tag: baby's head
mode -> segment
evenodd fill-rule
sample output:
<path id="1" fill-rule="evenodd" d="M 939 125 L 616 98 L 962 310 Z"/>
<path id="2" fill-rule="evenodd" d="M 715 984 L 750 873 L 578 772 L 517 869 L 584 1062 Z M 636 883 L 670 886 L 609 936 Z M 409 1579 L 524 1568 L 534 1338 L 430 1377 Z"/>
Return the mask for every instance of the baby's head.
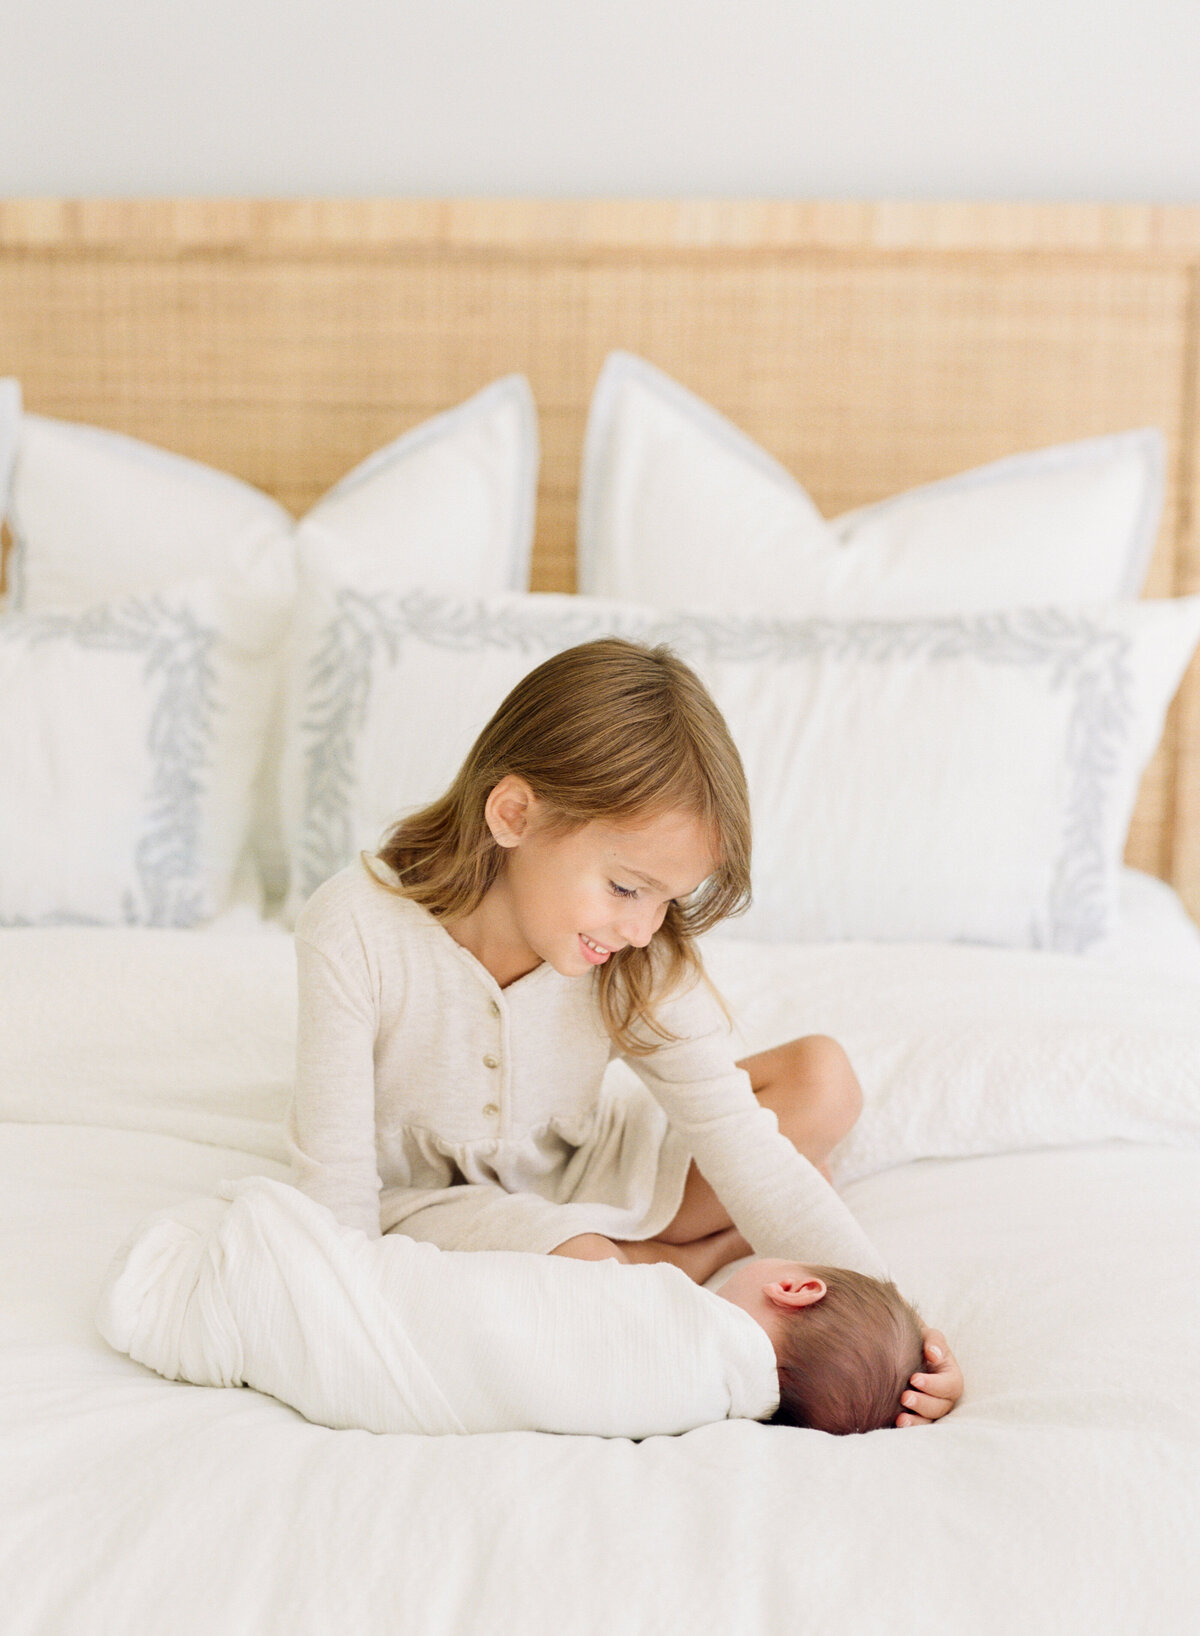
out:
<path id="1" fill-rule="evenodd" d="M 748 1312 L 764 1329 L 774 1345 L 779 1372 L 780 1404 L 772 1422 L 807 1427 L 837 1434 L 869 1431 L 895 1424 L 911 1374 L 924 1366 L 920 1316 L 901 1296 L 895 1285 L 845 1269 L 757 1258 L 737 1268 L 716 1292 Z"/>

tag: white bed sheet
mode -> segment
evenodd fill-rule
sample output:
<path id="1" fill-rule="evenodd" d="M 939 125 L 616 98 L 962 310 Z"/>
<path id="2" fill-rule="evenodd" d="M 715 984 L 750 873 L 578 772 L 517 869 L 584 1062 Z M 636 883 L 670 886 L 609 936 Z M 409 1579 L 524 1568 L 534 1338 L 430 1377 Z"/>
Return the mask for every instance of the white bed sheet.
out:
<path id="1" fill-rule="evenodd" d="M 700 1632 L 800 1636 L 806 1632 L 1137 1633 L 1188 1632 L 1200 1590 L 1194 1542 L 1200 1522 L 1200 1350 L 1195 1311 L 1200 1264 L 1200 1154 L 1120 1146 L 910 1165 L 853 1185 L 846 1194 L 914 1298 L 951 1333 L 969 1385 L 966 1398 L 942 1426 L 856 1439 L 734 1421 L 644 1442 L 518 1434 L 435 1440 L 325 1431 L 259 1394 L 173 1385 L 108 1352 L 89 1325 L 94 1293 L 111 1250 L 139 1216 L 175 1196 L 263 1166 L 243 1154 L 165 1136 L 12 1125 L 0 1132 L 0 1241 L 4 1248 L 4 1344 L 0 1354 L 0 1579 L 8 1605 L 5 1636 L 86 1636 L 165 1631 L 181 1636 L 419 1632 L 423 1636 Z"/>
<path id="2" fill-rule="evenodd" d="M 1051 994 L 1086 1022 L 1095 998 L 1138 989 L 1143 1022 L 1162 998 L 1164 1024 L 1146 1035 L 1146 1090 L 1177 1074 L 1153 1141 L 1072 1140 L 1113 1112 L 1101 1095 L 1040 1150 L 888 1163 L 886 1143 L 843 1191 L 911 1299 L 951 1337 L 968 1381 L 964 1402 L 938 1427 L 848 1439 L 736 1421 L 642 1442 L 528 1434 L 430 1439 L 326 1431 L 255 1392 L 206 1390 L 164 1381 L 109 1351 L 91 1324 L 100 1277 L 122 1237 L 147 1212 L 241 1174 L 284 1174 L 272 1122 L 286 1097 L 293 998 L 290 942 L 277 928 L 227 925 L 207 933 L 11 933 L 0 935 L 0 1005 L 7 1048 L 0 1076 L 0 1582 L 5 1636 L 394 1633 L 648 1636 L 676 1630 L 725 1636 L 883 1633 L 1191 1632 L 1200 1598 L 1200 1151 L 1194 1147 L 1200 1054 L 1189 1047 L 1189 1001 L 1200 1029 L 1200 940 L 1165 887 L 1126 880 L 1134 900 L 1123 946 L 1086 957 L 1021 955 L 1024 988 L 996 985 L 1006 951 L 838 946 L 782 951 L 729 944 L 718 975 L 751 1036 L 846 1021 L 873 1052 L 910 995 L 912 1044 L 932 1025 L 937 990 L 959 981 L 972 1027 L 1025 1025 L 1029 1105 L 1055 1030 Z M 947 1088 L 919 1059 L 903 1062 L 888 1084 Z M 16 1025 L 22 980 L 46 1003 Z"/>

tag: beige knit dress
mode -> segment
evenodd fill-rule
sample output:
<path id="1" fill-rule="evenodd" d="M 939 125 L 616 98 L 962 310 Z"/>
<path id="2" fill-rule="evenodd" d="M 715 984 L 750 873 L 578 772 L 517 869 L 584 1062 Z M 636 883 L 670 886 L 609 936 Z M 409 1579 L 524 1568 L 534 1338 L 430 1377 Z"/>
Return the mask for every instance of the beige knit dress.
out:
<path id="1" fill-rule="evenodd" d="M 776 1116 L 753 1096 L 748 1075 L 736 1067 L 732 1036 L 715 995 L 701 982 L 667 1000 L 658 1015 L 678 1039 L 607 1073 L 618 1053 L 602 1024 L 593 974 L 565 978 L 546 962 L 502 990 L 484 966 L 423 907 L 386 890 L 357 861 L 318 888 L 299 916 L 296 929 L 300 1006 L 296 1081 L 288 1132 L 293 1182 L 342 1221 L 373 1236 L 395 1230 L 446 1249 L 548 1251 L 586 1231 L 629 1240 L 655 1237 L 677 1213 L 692 1156 L 756 1254 L 838 1265 L 886 1277 L 881 1259 L 835 1191 L 779 1131 Z"/>

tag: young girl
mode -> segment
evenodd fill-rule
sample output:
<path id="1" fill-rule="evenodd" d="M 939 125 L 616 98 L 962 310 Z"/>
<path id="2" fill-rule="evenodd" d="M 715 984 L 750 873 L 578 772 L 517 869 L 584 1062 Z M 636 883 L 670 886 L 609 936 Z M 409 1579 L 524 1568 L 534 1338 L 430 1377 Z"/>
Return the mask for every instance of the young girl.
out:
<path id="1" fill-rule="evenodd" d="M 749 902 L 751 818 L 742 764 L 720 712 L 694 673 L 670 652 L 606 638 L 550 658 L 515 687 L 483 730 L 446 795 L 393 827 L 376 856 L 365 855 L 316 890 L 296 922 L 300 999 L 297 1075 L 289 1134 L 294 1183 L 345 1223 L 374 1236 L 394 1230 L 449 1250 L 501 1249 L 636 1262 L 670 1260 L 698 1281 L 746 1254 L 839 1266 L 887 1278 L 878 1254 L 818 1167 L 856 1120 L 862 1096 L 845 1055 L 832 1039 L 813 1035 L 736 1063 L 726 1012 L 704 976 L 694 938 Z M 939 1418 L 961 1394 L 961 1375 L 939 1332 L 926 1331 L 927 1372 L 915 1374 L 899 1424 Z M 611 1057 L 620 1055 L 642 1083 L 614 1089 L 600 1084 Z"/>

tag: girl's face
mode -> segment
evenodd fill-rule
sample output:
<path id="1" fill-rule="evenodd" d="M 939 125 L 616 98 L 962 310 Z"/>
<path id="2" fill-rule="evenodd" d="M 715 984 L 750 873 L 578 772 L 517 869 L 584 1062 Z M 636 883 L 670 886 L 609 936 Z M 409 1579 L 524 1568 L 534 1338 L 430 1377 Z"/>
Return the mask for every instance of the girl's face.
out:
<path id="1" fill-rule="evenodd" d="M 568 977 L 587 973 L 628 945 L 647 946 L 662 923 L 671 901 L 693 893 L 716 867 L 709 837 L 698 819 L 687 813 L 671 812 L 634 825 L 594 821 L 564 835 L 545 828 L 536 798 L 525 790 L 523 814 L 499 802 L 498 822 L 488 813 L 494 836 L 508 851 L 506 870 L 494 890 L 512 922 L 510 929 L 530 953 Z"/>

